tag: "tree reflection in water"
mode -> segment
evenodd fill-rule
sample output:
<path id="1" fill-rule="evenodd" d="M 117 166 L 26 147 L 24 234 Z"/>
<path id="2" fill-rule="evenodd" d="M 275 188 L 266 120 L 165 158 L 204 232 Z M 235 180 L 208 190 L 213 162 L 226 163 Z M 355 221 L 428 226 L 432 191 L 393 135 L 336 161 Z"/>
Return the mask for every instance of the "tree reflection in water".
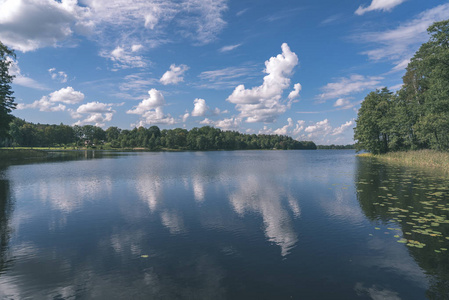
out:
<path id="1" fill-rule="evenodd" d="M 9 181 L 5 179 L 3 175 L 7 168 L 8 167 L 0 165 L 0 276 L 7 267 L 9 261 L 8 256 L 8 248 L 9 242 L 11 235 L 10 220 L 11 214 L 13 210 L 13 203 L 10 196 L 10 192 Z"/>
<path id="2" fill-rule="evenodd" d="M 432 175 L 428 171 L 399 167 L 394 165 L 382 164 L 373 159 L 362 157 L 357 161 L 356 185 L 357 197 L 364 214 L 372 221 L 389 228 L 394 227 L 401 229 L 394 233 L 399 243 L 404 243 L 409 253 L 428 276 L 430 285 L 427 291 L 427 298 L 432 299 L 446 299 L 449 294 L 449 230 L 449 178 Z"/>

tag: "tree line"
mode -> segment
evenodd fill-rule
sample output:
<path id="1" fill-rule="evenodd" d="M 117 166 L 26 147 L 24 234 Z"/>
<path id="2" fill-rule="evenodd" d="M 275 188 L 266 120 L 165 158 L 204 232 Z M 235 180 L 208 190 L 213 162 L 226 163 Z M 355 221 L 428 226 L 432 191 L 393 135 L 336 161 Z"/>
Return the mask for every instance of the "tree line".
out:
<path id="1" fill-rule="evenodd" d="M 449 20 L 434 23 L 427 30 L 430 35 L 429 41 L 421 45 L 408 65 L 403 80 L 403 86 L 398 92 L 392 93 L 386 88 L 369 93 L 362 102 L 354 130 L 354 136 L 357 150 L 366 150 L 375 154 L 380 154 L 392 151 L 401 151 L 425 149 L 432 149 L 442 151 L 449 151 Z"/>
<path id="2" fill-rule="evenodd" d="M 352 144 L 342 145 L 338 145 L 333 144 L 329 145 L 317 145 L 317 149 L 324 150 L 344 150 L 355 149 L 355 146 Z"/>
<path id="3" fill-rule="evenodd" d="M 161 130 L 156 126 L 135 128 L 131 130 L 121 129 L 117 127 L 110 127 L 105 130 L 99 127 L 91 125 L 80 126 L 35 124 L 27 122 L 17 117 L 10 123 L 9 135 L 0 139 L 0 146 L 7 147 L 15 146 L 36 147 L 86 147 L 107 149 L 112 148 L 144 148 L 150 150 L 175 149 L 182 150 L 228 150 L 261 149 L 316 149 L 316 145 L 312 142 L 306 141 L 297 141 L 290 137 L 281 135 L 251 134 L 245 134 L 235 131 L 225 131 L 209 126 L 188 130 L 179 128 Z"/>

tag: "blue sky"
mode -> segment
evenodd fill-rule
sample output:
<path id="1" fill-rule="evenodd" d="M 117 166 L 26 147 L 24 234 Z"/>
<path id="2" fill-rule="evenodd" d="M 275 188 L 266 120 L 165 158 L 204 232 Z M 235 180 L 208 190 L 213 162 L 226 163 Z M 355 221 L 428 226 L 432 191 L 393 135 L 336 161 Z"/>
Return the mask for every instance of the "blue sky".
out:
<path id="1" fill-rule="evenodd" d="M 236 130 L 246 133 L 269 133 L 286 134 L 300 140 L 312 140 L 319 144 L 352 144 L 354 122 L 361 101 L 371 91 L 385 86 L 394 91 L 400 88 L 407 63 L 422 43 L 429 39 L 425 29 L 434 22 L 449 18 L 449 2 L 436 0 L 276 0 L 61 0 L 0 0 L 0 41 L 16 51 L 17 59 L 10 71 L 16 76 L 13 86 L 18 106 L 13 115 L 35 123 L 81 125 L 90 124 L 104 127 L 117 126 L 123 129 L 156 125 L 162 128 L 190 128 L 208 125 L 227 130 Z"/>

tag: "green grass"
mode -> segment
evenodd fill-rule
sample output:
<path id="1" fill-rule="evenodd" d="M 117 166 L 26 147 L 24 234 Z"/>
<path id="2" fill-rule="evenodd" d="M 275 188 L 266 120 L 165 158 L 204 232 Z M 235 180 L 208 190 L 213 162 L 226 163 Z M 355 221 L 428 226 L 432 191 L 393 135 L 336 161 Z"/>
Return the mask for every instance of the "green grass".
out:
<path id="1" fill-rule="evenodd" d="M 439 170 L 446 174 L 449 174 L 449 152 L 444 152 L 432 150 L 418 150 L 416 151 L 393 152 L 379 155 L 375 155 L 368 153 L 359 154 L 358 156 L 363 157 L 373 157 L 382 161 L 394 163 L 409 166 L 430 169 Z"/>

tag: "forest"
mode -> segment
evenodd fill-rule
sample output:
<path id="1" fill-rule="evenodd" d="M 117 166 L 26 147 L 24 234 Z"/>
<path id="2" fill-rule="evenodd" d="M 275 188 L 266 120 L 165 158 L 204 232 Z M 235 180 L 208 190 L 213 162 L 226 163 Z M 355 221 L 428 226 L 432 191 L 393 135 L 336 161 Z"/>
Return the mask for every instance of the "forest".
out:
<path id="1" fill-rule="evenodd" d="M 34 124 L 15 117 L 10 126 L 8 137 L 0 138 L 0 147 L 85 147 L 102 149 L 127 148 L 142 148 L 150 150 L 161 150 L 165 149 L 182 150 L 235 150 L 258 149 L 317 149 L 316 145 L 312 142 L 295 140 L 290 137 L 281 135 L 251 134 L 243 134 L 236 131 L 224 131 L 208 126 L 189 130 L 180 128 L 160 130 L 156 125 L 148 128 L 141 127 L 130 130 L 123 130 L 116 127 L 110 127 L 105 130 L 99 127 L 90 125 L 79 126 Z"/>
<path id="2" fill-rule="evenodd" d="M 362 102 L 354 130 L 354 136 L 357 150 L 365 150 L 375 154 L 381 154 L 389 152 L 428 149 L 440 151 L 448 151 L 449 147 L 449 20 L 434 23 L 427 29 L 431 39 L 420 47 L 408 65 L 403 80 L 403 86 L 398 92 L 392 93 L 386 88 L 369 93 Z"/>

